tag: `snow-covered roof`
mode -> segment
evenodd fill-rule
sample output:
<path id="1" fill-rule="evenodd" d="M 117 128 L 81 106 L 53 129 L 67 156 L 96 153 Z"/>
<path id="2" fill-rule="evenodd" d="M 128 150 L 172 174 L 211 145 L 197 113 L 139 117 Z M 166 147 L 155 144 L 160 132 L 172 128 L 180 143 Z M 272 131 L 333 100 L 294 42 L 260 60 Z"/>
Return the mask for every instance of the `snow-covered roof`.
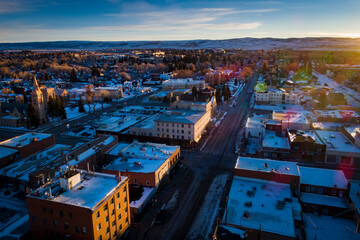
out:
<path id="1" fill-rule="evenodd" d="M 156 192 L 156 188 L 144 187 L 143 186 L 143 191 L 141 196 L 140 199 L 133 201 L 130 202 L 130 207 L 134 208 L 138 208 L 136 209 L 143 207 L 147 200 L 149 200 L 149 197 Z"/>
<path id="2" fill-rule="evenodd" d="M 264 137 L 262 144 L 263 147 L 272 148 L 278 148 L 290 150 L 290 146 L 288 138 L 284 137 L 280 137 L 276 135 L 276 132 L 270 131 L 266 131 Z"/>
<path id="3" fill-rule="evenodd" d="M 336 207 L 341 208 L 347 208 L 347 205 L 344 199 L 344 198 L 337 197 L 325 195 L 308 193 L 302 193 L 301 195 L 301 199 L 303 203 L 308 203 L 317 205 L 328 206 Z"/>
<path id="4" fill-rule="evenodd" d="M 233 180 L 229 195 L 227 210 L 227 214 L 224 217 L 227 224 L 253 229 L 260 229 L 266 232 L 273 233 L 286 236 L 295 237 L 295 231 L 293 211 L 293 205 L 291 201 L 291 193 L 290 186 L 286 184 L 277 183 L 270 181 L 255 179 L 244 178 L 235 176 Z"/>
<path id="5" fill-rule="evenodd" d="M 327 151 L 338 151 L 350 153 L 356 153 L 360 154 L 360 149 L 358 148 L 350 141 L 340 132 L 334 131 L 325 131 L 317 130 L 316 133 L 319 137 L 327 146 Z"/>
<path id="6" fill-rule="evenodd" d="M 155 171 L 167 160 L 163 158 L 156 159 L 136 158 L 119 157 L 104 168 L 104 169 L 111 170 L 127 172 L 126 171 L 132 172 L 151 173 L 157 172 Z"/>
<path id="7" fill-rule="evenodd" d="M 0 159 L 1 159 L 16 153 L 17 151 L 18 150 L 2 147 L 0 147 Z"/>
<path id="8" fill-rule="evenodd" d="M 204 83 L 204 80 L 195 80 L 191 78 L 186 78 L 188 79 L 170 79 L 162 82 L 163 86 L 168 85 L 176 85 L 193 84 L 199 84 Z"/>
<path id="9" fill-rule="evenodd" d="M 248 118 L 245 126 L 247 127 L 245 128 L 264 128 L 265 126 L 265 122 L 266 124 L 267 119 L 262 118 L 258 118 L 252 117 L 254 118 Z"/>
<path id="10" fill-rule="evenodd" d="M 184 123 L 189 124 L 194 124 L 201 119 L 201 118 L 207 113 L 203 111 L 183 110 L 177 110 L 175 111 L 167 111 L 167 113 L 161 114 L 155 119 L 155 121 L 162 122 Z"/>
<path id="11" fill-rule="evenodd" d="M 357 113 L 356 111 L 350 110 L 314 110 L 314 112 L 317 116 L 318 117 L 329 118 L 333 118 L 340 119 L 354 117 L 360 117 Z"/>
<path id="12" fill-rule="evenodd" d="M 323 144 L 323 143 L 319 138 L 315 132 L 316 131 L 308 130 L 288 130 L 288 132 L 289 138 L 291 142 L 309 142 L 319 144 Z"/>
<path id="13" fill-rule="evenodd" d="M 12 147 L 23 147 L 30 144 L 35 141 L 39 141 L 43 140 L 52 136 L 52 134 L 49 134 L 34 132 L 30 133 L 27 133 L 10 139 L 0 142 L 0 145 Z"/>
<path id="14" fill-rule="evenodd" d="M 360 133 L 360 125 L 355 125 L 351 126 L 344 126 L 344 129 L 354 138 L 355 138 L 357 133 Z"/>
<path id="15" fill-rule="evenodd" d="M 77 184 L 71 189 L 64 192 L 59 195 L 54 197 L 51 201 L 83 207 L 92 209 L 100 202 L 105 198 L 111 195 L 115 191 L 117 187 L 124 183 L 127 177 L 121 175 L 121 181 L 118 181 L 116 176 L 109 174 L 97 173 L 93 173 L 89 174 L 82 170 L 81 175 L 81 181 Z"/>
<path id="16" fill-rule="evenodd" d="M 349 182 L 351 183 L 349 197 L 350 195 L 350 198 L 355 205 L 355 209 L 356 208 L 360 209 L 360 182 L 359 180 L 355 181 L 356 180 Z"/>
<path id="17" fill-rule="evenodd" d="M 343 189 L 347 189 L 347 186 L 348 182 L 344 174 L 341 170 L 337 170 L 318 168 L 307 167 L 299 166 L 300 176 L 300 183 L 302 184 L 318 186 L 333 188 L 336 186 L 336 188 Z"/>
<path id="18" fill-rule="evenodd" d="M 275 172 L 281 174 L 294 175 L 299 176 L 299 170 L 296 162 L 279 161 L 275 160 L 245 157 L 238 157 L 235 167 L 237 169 L 241 169 L 257 171 L 262 172 Z"/>

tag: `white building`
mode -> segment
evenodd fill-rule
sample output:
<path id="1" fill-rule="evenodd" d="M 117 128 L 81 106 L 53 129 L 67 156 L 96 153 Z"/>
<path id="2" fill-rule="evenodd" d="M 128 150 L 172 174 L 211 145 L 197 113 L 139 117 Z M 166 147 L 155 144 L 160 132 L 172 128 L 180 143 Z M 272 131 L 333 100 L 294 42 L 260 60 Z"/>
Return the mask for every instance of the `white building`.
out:
<path id="1" fill-rule="evenodd" d="M 196 89 L 201 89 L 205 87 L 205 81 L 201 80 L 194 80 L 191 78 L 187 78 L 189 79 L 175 79 L 167 80 L 162 83 L 162 90 L 165 91 L 170 91 L 178 89 L 192 89 L 194 86 L 198 88 Z"/>

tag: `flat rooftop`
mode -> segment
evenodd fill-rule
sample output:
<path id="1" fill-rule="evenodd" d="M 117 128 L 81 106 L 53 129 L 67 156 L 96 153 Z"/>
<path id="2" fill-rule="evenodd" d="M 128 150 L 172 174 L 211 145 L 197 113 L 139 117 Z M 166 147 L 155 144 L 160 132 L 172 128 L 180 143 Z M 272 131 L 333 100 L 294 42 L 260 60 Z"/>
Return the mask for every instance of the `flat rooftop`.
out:
<path id="1" fill-rule="evenodd" d="M 245 128 L 264 128 L 265 126 L 265 122 L 266 124 L 267 119 L 263 118 L 258 118 L 254 117 L 252 118 L 248 118 L 245 126 L 247 127 Z"/>
<path id="2" fill-rule="evenodd" d="M 276 135 L 276 132 L 270 131 L 266 131 L 262 144 L 263 147 L 272 148 L 278 148 L 283 149 L 290 150 L 290 146 L 288 138 L 284 137 L 280 137 Z"/>
<path id="3" fill-rule="evenodd" d="M 308 193 L 303 193 L 302 192 L 301 197 L 302 202 L 307 203 L 318 205 L 329 206 L 334 207 L 347 209 L 347 205 L 344 199 L 344 198 L 337 197 L 325 195 L 316 194 Z"/>
<path id="4" fill-rule="evenodd" d="M 327 150 L 330 151 L 338 151 L 350 153 L 359 153 L 360 155 L 360 149 L 358 148 L 344 136 L 341 132 L 333 131 L 327 131 L 317 130 L 316 133 L 327 146 Z"/>
<path id="5" fill-rule="evenodd" d="M 115 156 L 119 156 L 135 158 L 144 159 L 152 159 L 156 160 L 161 159 L 166 159 L 170 157 L 180 146 L 173 146 L 164 144 L 152 143 L 132 142 L 134 143 L 120 143 L 113 147 L 107 154 Z"/>
<path id="6" fill-rule="evenodd" d="M 342 189 L 347 189 L 348 182 L 344 174 L 341 170 L 337 170 L 318 168 L 307 167 L 299 166 L 300 176 L 300 183 L 302 184 L 318 186 L 333 188 L 336 185 L 337 188 Z"/>
<path id="7" fill-rule="evenodd" d="M 308 130 L 289 130 L 288 132 L 289 138 L 291 142 L 307 142 L 319 144 L 324 144 L 319 138 L 315 132 L 316 131 Z"/>
<path id="8" fill-rule="evenodd" d="M 359 132 L 360 132 L 360 125 L 356 125 L 352 126 L 346 126 L 344 127 L 347 132 L 354 138 L 356 137 L 356 133 Z"/>
<path id="9" fill-rule="evenodd" d="M 282 184 L 264 180 L 244 178 L 235 176 L 233 180 L 229 195 L 227 211 L 225 222 L 230 225 L 240 226 L 252 229 L 260 229 L 266 232 L 273 233 L 286 236 L 295 237 L 295 231 L 293 209 L 293 202 L 284 201 L 284 199 L 292 199 L 290 187 L 288 184 Z M 281 207 L 278 208 L 278 201 L 281 201 Z M 248 217 L 244 217 L 244 214 L 248 214 Z M 251 206 L 246 206 L 245 204 L 251 204 Z"/>
<path id="10" fill-rule="evenodd" d="M 314 113 L 319 117 L 330 118 L 334 118 L 341 119 L 346 118 L 359 117 L 359 116 L 356 111 L 350 110 L 314 110 Z"/>
<path id="11" fill-rule="evenodd" d="M 164 122 L 183 123 L 188 124 L 194 124 L 202 118 L 206 113 L 207 112 L 203 111 L 183 110 L 171 110 L 173 111 L 169 111 L 166 113 L 160 114 L 155 120 L 155 121 Z"/>
<path id="12" fill-rule="evenodd" d="M 151 173 L 156 172 L 156 170 L 167 160 L 163 158 L 155 159 L 135 158 L 119 157 L 112 162 L 106 166 L 105 165 L 104 169 L 111 170 L 126 172 L 127 171 L 131 172 L 146 173 Z"/>
<path id="13" fill-rule="evenodd" d="M 281 174 L 283 174 L 299 176 L 299 171 L 297 163 L 295 162 L 280 161 L 268 159 L 253 158 L 247 157 L 238 157 L 235 167 L 237 169 L 242 169 L 263 172 L 275 172 Z M 264 166 L 267 164 L 267 167 Z"/>
<path id="14" fill-rule="evenodd" d="M 43 140 L 52 136 L 52 134 L 39 133 L 35 132 L 31 132 L 3 141 L 4 142 L 0 142 L 0 145 L 12 147 L 23 147 L 30 144 L 35 141 L 39 141 Z"/>
<path id="15" fill-rule="evenodd" d="M 3 147 L 0 147 L 0 159 L 9 156 L 18 152 L 17 150 Z"/>
<path id="16" fill-rule="evenodd" d="M 98 173 L 90 174 L 84 171 L 81 171 L 81 181 L 77 184 L 70 190 L 64 192 L 57 196 L 55 196 L 56 191 L 52 190 L 54 197 L 51 201 L 83 207 L 92 209 L 103 199 L 113 193 L 117 187 L 123 183 L 128 177 L 121 176 L 121 181 L 118 182 L 116 176 L 109 174 Z M 57 188 L 60 188 L 59 184 Z"/>

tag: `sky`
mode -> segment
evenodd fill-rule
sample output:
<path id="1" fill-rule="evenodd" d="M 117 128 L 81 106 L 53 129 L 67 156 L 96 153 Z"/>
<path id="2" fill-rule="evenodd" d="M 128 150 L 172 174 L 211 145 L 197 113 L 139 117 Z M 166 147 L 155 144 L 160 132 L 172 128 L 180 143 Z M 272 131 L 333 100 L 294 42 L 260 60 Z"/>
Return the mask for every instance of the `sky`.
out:
<path id="1" fill-rule="evenodd" d="M 182 40 L 205 39 L 226 39 L 248 37 L 260 38 L 265 37 L 283 38 L 302 37 L 360 37 L 360 0 L 286 0 L 270 1 L 250 0 L 246 1 L 192 0 L 155 0 L 149 1 L 141 0 L 18 0 L 0 0 L 0 42 L 66 41 L 71 40 L 113 41 L 150 40 Z"/>

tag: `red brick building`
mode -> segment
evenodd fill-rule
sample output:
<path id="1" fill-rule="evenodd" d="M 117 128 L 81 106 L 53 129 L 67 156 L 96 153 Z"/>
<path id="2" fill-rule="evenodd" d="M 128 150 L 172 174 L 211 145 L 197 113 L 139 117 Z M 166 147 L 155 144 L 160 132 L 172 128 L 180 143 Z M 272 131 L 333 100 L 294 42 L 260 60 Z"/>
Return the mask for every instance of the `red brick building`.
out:
<path id="1" fill-rule="evenodd" d="M 10 164 L 14 162 L 17 154 L 18 152 L 17 150 L 3 147 L 0 147 L 0 168 L 1 168 Z"/>
<path id="2" fill-rule="evenodd" d="M 33 133 L 28 133 L 6 140 L 7 141 L 0 142 L 0 146 L 16 150 L 19 152 L 19 157 L 24 158 L 52 146 L 55 144 L 55 139 L 54 135 L 50 134 L 31 132 Z"/>
<path id="3" fill-rule="evenodd" d="M 130 213 L 129 202 L 128 177 L 118 177 L 106 174 L 73 170 L 70 170 L 62 174 L 60 178 L 34 191 L 27 196 L 27 201 L 31 228 L 31 232 L 33 239 L 92 239 L 117 239 L 125 232 L 130 225 Z"/>

